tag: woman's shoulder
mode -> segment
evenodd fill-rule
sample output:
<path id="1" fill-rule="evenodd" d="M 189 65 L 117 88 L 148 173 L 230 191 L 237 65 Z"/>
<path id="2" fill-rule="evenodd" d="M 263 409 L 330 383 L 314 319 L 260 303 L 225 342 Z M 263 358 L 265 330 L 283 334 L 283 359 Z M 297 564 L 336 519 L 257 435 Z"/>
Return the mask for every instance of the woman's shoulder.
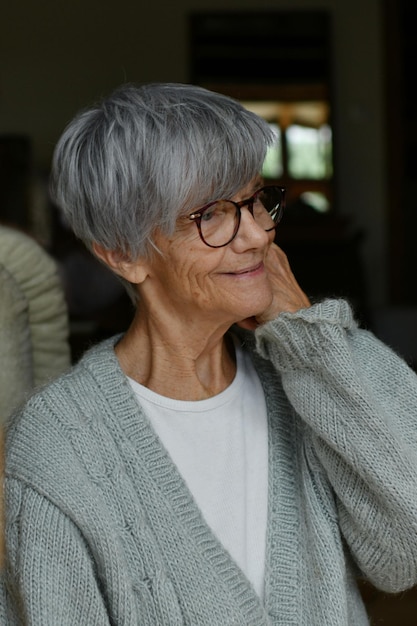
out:
<path id="1" fill-rule="evenodd" d="M 97 393 L 103 393 L 123 376 L 114 351 L 114 346 L 118 337 L 112 337 L 88 349 L 78 362 L 61 374 L 33 392 L 20 410 L 12 417 L 11 422 L 23 419 L 28 412 L 44 412 L 48 409 L 54 411 L 64 412 L 68 410 L 73 411 L 77 405 L 81 410 L 84 402 L 88 404 L 90 398 L 93 399 Z"/>
<path id="2" fill-rule="evenodd" d="M 77 441 L 84 440 L 86 447 L 93 438 L 93 430 L 97 433 L 105 427 L 103 417 L 108 403 L 108 396 L 113 397 L 123 384 L 124 376 L 119 367 L 114 351 L 115 337 L 90 349 L 77 364 L 48 384 L 34 392 L 24 406 L 13 414 L 6 425 L 6 465 L 10 474 L 28 467 L 28 475 L 36 466 L 48 464 L 48 460 L 66 456 L 66 463 L 77 456 Z M 108 408 L 107 413 L 111 412 L 113 408 Z"/>

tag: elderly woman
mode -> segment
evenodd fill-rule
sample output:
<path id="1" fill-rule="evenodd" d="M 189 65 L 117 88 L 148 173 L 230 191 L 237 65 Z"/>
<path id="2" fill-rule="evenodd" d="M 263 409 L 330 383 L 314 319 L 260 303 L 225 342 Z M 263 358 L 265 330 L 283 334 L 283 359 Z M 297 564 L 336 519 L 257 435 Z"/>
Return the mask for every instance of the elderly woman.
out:
<path id="1" fill-rule="evenodd" d="M 354 580 L 360 575 L 390 593 L 406 589 L 417 583 L 417 379 L 407 365 L 369 333 L 357 327 L 347 301 L 331 299 L 311 305 L 273 238 L 284 208 L 284 189 L 265 185 L 259 174 L 272 135 L 267 124 L 231 99 L 190 85 L 157 84 L 140 87 L 124 86 L 95 107 L 80 114 L 66 129 L 55 151 L 52 179 L 53 196 L 75 233 L 125 283 L 138 309 L 128 332 L 92 348 L 72 370 L 35 394 L 9 427 L 7 443 L 7 571 L 3 605 L 8 625 L 193 626 L 321 626 L 366 625 L 368 619 Z"/>

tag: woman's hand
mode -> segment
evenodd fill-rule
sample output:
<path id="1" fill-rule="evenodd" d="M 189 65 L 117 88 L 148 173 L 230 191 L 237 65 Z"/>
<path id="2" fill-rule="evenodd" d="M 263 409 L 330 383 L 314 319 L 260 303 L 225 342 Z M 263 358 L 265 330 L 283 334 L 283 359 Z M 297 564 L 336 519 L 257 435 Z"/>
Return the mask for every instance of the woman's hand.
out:
<path id="1" fill-rule="evenodd" d="M 268 308 L 259 315 L 255 317 L 245 319 L 237 324 L 243 328 L 254 330 L 259 325 L 276 318 L 280 312 L 295 312 L 302 308 L 310 307 L 310 301 L 300 287 L 292 272 L 286 254 L 275 244 L 271 244 L 265 260 L 265 265 L 272 288 L 273 294 L 272 300 Z"/>

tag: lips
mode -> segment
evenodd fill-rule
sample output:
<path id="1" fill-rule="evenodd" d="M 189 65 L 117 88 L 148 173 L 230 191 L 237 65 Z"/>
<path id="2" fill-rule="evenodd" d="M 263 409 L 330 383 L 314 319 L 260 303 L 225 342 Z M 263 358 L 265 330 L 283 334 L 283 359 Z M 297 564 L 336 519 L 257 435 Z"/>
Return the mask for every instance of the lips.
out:
<path id="1" fill-rule="evenodd" d="M 264 267 L 263 260 L 255 265 L 234 272 L 230 272 L 230 274 L 235 275 L 242 275 L 255 273 L 259 271 L 259 270 L 263 270 Z"/>

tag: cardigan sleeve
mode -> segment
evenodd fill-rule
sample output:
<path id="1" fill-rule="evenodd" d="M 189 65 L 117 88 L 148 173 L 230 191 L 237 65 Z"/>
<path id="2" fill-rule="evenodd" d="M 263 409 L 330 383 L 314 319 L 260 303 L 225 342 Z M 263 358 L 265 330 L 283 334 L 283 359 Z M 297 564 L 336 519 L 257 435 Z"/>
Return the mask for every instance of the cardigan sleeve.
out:
<path id="1" fill-rule="evenodd" d="M 74 624 L 97 624 L 110 626 L 108 611 L 100 591 L 97 573 L 85 542 L 78 529 L 65 514 L 38 493 L 14 479 L 8 479 L 8 549 L 5 574 L 3 584 L 3 613 L 9 626 L 21 625 L 30 626 L 74 626 Z"/>
<path id="2" fill-rule="evenodd" d="M 395 592 L 409 588 L 417 583 L 417 377 L 402 359 L 370 333 L 357 327 L 348 304 L 342 300 L 327 300 L 295 313 L 282 313 L 277 319 L 258 328 L 256 332 L 257 347 L 262 356 L 271 360 L 282 376 L 282 383 L 287 397 L 305 425 L 305 441 L 312 445 L 326 473 L 337 499 L 340 529 L 362 573 L 376 586 L 386 591 Z"/>

